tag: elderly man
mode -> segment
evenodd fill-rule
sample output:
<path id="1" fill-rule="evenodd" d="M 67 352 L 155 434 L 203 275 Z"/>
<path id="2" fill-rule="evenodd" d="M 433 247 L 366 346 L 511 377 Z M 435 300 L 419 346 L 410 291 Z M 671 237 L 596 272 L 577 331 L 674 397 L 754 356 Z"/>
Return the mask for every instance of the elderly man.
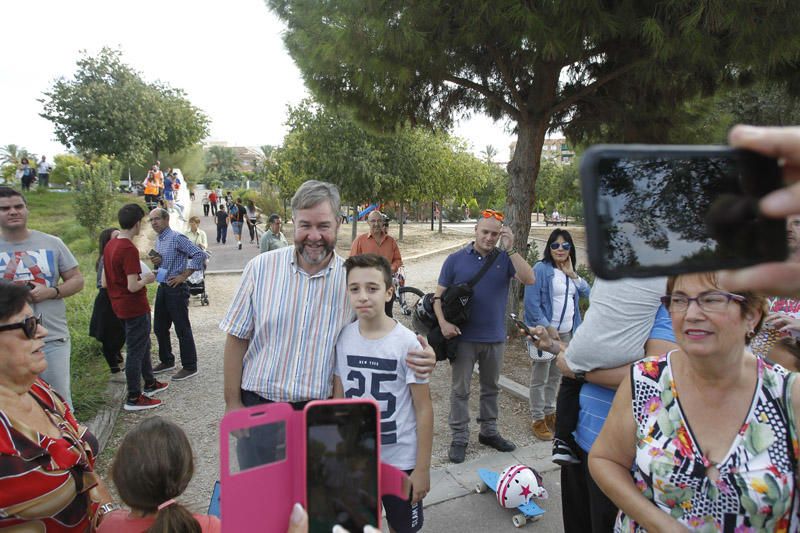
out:
<path id="1" fill-rule="evenodd" d="M 4 281 L 29 286 L 34 303 L 34 313 L 42 315 L 43 324 L 49 332 L 45 340 L 44 351 L 48 366 L 41 376 L 72 406 L 70 380 L 70 364 L 71 346 L 64 299 L 83 290 L 84 280 L 76 259 L 60 238 L 27 228 L 29 210 L 24 196 L 16 190 L 6 187 L 0 187 L 0 269 Z"/>
<path id="2" fill-rule="evenodd" d="M 256 256 L 245 267 L 240 284 L 219 327 L 228 334 L 224 350 L 224 394 L 227 411 L 263 403 L 288 402 L 300 410 L 309 400 L 330 398 L 332 391 L 335 343 L 340 332 L 355 317 L 348 298 L 344 260 L 334 251 L 340 222 L 338 215 L 340 202 L 338 189 L 332 184 L 311 180 L 300 186 L 292 200 L 294 245 Z M 269 462 L 275 457 L 279 436 L 268 428 L 261 431 L 252 430 L 236 444 L 241 468 Z M 425 351 L 409 353 L 406 362 L 419 376 L 426 377 L 435 366 L 435 355 L 423 338 L 419 337 Z M 367 386 L 380 388 L 377 382 Z"/>
<path id="3" fill-rule="evenodd" d="M 189 288 L 185 282 L 194 271 L 201 270 L 206 256 L 204 252 L 184 235 L 172 230 L 169 225 L 169 214 L 166 209 L 156 208 L 150 212 L 149 220 L 153 229 L 157 234 L 155 253 L 150 255 L 154 266 L 158 269 L 157 280 L 159 284 L 156 297 L 153 329 L 158 341 L 160 363 L 153 369 L 153 373 L 161 373 L 175 368 L 175 358 L 172 351 L 170 336 L 170 329 L 173 324 L 179 341 L 182 369 L 172 376 L 172 380 L 179 381 L 194 377 L 197 373 L 197 354 L 188 312 Z"/>
<path id="4" fill-rule="evenodd" d="M 351 256 L 369 253 L 377 254 L 387 259 L 391 266 L 392 273 L 396 274 L 398 270 L 402 265 L 402 260 L 399 248 L 395 239 L 387 234 L 387 223 L 384 219 L 384 215 L 379 210 L 374 210 L 368 216 L 367 220 L 370 229 L 368 233 L 360 235 L 352 242 L 350 253 Z M 393 301 L 386 302 L 385 311 L 388 316 L 392 317 L 392 309 Z"/>
<path id="5" fill-rule="evenodd" d="M 269 227 L 265 233 L 262 236 L 259 244 L 261 253 L 263 253 L 288 246 L 289 244 L 285 236 L 281 231 L 282 225 L 281 217 L 276 212 L 270 215 L 268 221 Z"/>
<path id="6" fill-rule="evenodd" d="M 479 442 L 503 452 L 515 450 L 515 445 L 501 436 L 497 429 L 499 382 L 506 337 L 505 316 L 510 278 L 515 277 L 525 285 L 533 284 L 535 278 L 531 267 L 514 246 L 514 237 L 509 227 L 503 225 L 503 214 L 489 209 L 483 211 L 475 227 L 475 241 L 468 246 L 448 256 L 441 269 L 433 307 L 443 336 L 449 339 L 458 338 L 456 356 L 452 363 L 452 384 L 449 421 L 452 433 L 452 441 L 449 451 L 449 459 L 456 464 L 464 461 L 469 437 L 469 406 L 470 384 L 474 366 L 477 361 L 480 371 L 480 412 L 478 420 L 480 424 Z M 470 318 L 459 328 L 445 319 L 440 298 L 448 287 L 470 282 L 482 268 L 486 261 L 494 261 L 474 287 Z M 501 250 L 495 247 L 499 241 L 503 245 Z"/>

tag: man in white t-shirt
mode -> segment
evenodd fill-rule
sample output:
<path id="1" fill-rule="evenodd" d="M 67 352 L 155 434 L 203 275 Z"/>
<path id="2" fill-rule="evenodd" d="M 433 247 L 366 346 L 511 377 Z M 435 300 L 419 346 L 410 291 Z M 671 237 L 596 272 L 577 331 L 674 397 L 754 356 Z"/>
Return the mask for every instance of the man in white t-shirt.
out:
<path id="1" fill-rule="evenodd" d="M 412 485 L 412 496 L 410 502 L 390 495 L 382 498 L 388 522 L 394 532 L 413 533 L 420 530 L 423 524 L 422 500 L 430 488 L 430 468 L 433 427 L 433 414 L 428 379 L 418 379 L 405 362 L 407 352 L 422 348 L 415 334 L 384 313 L 384 305 L 394 297 L 390 264 L 384 257 L 374 254 L 361 254 L 349 258 L 345 263 L 347 274 L 347 287 L 351 305 L 356 312 L 358 320 L 351 323 L 343 329 L 336 344 L 336 360 L 334 374 L 334 397 L 371 398 L 378 402 L 381 408 L 381 460 L 409 474 Z"/>

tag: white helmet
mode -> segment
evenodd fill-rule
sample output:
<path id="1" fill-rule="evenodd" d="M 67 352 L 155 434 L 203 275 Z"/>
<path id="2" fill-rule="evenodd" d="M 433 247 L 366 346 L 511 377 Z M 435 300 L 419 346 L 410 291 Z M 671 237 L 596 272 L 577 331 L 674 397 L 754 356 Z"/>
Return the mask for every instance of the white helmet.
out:
<path id="1" fill-rule="evenodd" d="M 502 507 L 509 508 L 516 508 L 521 505 L 529 502 L 532 497 L 545 499 L 549 496 L 542 484 L 542 478 L 536 471 L 531 468 L 521 464 L 516 464 L 508 467 L 502 471 L 499 477 L 496 492 L 498 502 Z"/>

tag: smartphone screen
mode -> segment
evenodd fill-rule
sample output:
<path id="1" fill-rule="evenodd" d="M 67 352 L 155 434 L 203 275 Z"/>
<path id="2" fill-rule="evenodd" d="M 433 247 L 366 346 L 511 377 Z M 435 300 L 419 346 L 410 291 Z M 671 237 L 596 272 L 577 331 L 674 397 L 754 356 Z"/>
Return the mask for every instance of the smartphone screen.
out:
<path id="1" fill-rule="evenodd" d="M 362 531 L 365 525 L 377 527 L 380 502 L 378 498 L 378 460 L 377 408 L 374 403 L 350 402 L 310 405 L 306 414 L 307 509 L 309 517 L 309 532 L 329 533 L 335 524 L 339 524 L 349 531 Z"/>
<path id="2" fill-rule="evenodd" d="M 757 206 L 759 198 L 783 185 L 777 160 L 749 152 L 722 147 L 623 145 L 600 145 L 588 149 L 581 164 L 582 182 L 590 263 L 599 276 L 609 279 L 624 277 L 643 277 L 744 267 L 763 262 L 785 260 L 787 253 L 785 222 L 760 216 Z"/>

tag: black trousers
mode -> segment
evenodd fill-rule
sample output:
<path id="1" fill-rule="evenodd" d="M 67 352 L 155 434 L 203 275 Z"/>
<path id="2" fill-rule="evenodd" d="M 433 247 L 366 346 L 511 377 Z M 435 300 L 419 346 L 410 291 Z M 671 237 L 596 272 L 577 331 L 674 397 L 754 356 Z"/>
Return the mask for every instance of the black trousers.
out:
<path id="1" fill-rule="evenodd" d="M 580 406 L 580 393 L 582 385 L 580 381 L 564 376 L 562 376 L 557 397 L 556 406 L 556 424 L 554 436 L 569 444 L 573 450 L 578 448 L 572 433 L 577 426 Z"/>
<path id="2" fill-rule="evenodd" d="M 204 216 L 208 216 L 210 208 L 210 204 L 203 204 Z"/>
<path id="3" fill-rule="evenodd" d="M 188 309 L 189 289 L 186 283 L 171 288 L 165 283 L 161 283 L 158 288 L 155 303 L 153 330 L 158 341 L 159 349 L 159 358 L 162 363 L 173 364 L 175 360 L 171 347 L 170 328 L 174 324 L 179 343 L 181 364 L 187 370 L 193 371 L 197 369 L 197 353 L 190 322 Z"/>
<path id="4" fill-rule="evenodd" d="M 618 510 L 614 504 L 601 490 L 591 477 L 588 468 L 588 454 L 576 446 L 577 457 L 581 460 L 580 464 L 561 467 L 562 515 L 565 533 L 607 533 L 612 531 Z"/>

